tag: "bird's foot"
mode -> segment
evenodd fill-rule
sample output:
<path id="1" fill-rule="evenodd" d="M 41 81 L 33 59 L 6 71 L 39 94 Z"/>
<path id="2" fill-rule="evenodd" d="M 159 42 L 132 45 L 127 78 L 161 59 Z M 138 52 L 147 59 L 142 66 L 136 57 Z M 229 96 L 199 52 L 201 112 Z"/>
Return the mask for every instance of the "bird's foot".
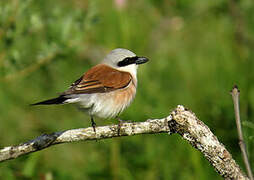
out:
<path id="1" fill-rule="evenodd" d="M 121 119 L 117 117 L 118 123 L 117 135 L 120 136 L 120 132 L 122 124 L 125 123 L 129 123 L 132 121 L 128 120 L 121 120 Z"/>
<path id="2" fill-rule="evenodd" d="M 96 123 L 92 123 L 92 125 L 95 135 L 96 133 Z"/>
<path id="3" fill-rule="evenodd" d="M 91 117 L 91 124 L 93 128 L 95 135 L 96 133 L 96 124 L 94 120 L 93 121 L 93 117 Z"/>

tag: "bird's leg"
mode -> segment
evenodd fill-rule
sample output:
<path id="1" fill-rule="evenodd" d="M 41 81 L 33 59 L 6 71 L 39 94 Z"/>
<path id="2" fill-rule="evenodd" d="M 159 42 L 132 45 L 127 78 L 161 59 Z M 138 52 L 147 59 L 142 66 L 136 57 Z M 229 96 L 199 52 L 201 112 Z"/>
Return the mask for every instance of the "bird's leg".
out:
<path id="1" fill-rule="evenodd" d="M 121 120 L 117 115 L 116 119 L 118 120 L 118 126 L 117 133 L 119 137 L 120 135 L 120 131 L 123 121 L 124 120 Z"/>
<path id="2" fill-rule="evenodd" d="M 124 122 L 132 122 L 129 120 L 121 120 L 117 115 L 116 118 L 118 121 L 118 129 L 117 133 L 119 137 L 120 135 L 120 131 L 121 127 Z"/>
<path id="3" fill-rule="evenodd" d="M 93 116 L 91 116 L 91 124 L 96 135 L 96 130 L 95 127 L 96 129 L 96 124 L 93 118 Z"/>

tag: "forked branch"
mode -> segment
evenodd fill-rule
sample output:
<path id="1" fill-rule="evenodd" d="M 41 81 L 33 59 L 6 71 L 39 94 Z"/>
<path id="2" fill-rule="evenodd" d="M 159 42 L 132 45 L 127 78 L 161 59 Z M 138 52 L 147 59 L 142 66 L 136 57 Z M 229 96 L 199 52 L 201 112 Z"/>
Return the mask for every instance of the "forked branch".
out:
<path id="1" fill-rule="evenodd" d="M 184 108 L 183 106 L 179 105 L 167 118 L 148 120 L 144 122 L 126 123 L 121 124 L 120 136 L 131 136 L 141 134 L 167 133 L 169 134 L 178 133 L 194 147 L 200 151 L 206 158 L 220 175 L 226 179 L 248 179 L 243 173 L 230 154 L 226 149 L 222 143 L 220 143 L 216 137 L 205 124 L 196 117 L 194 113 Z M 109 138 L 118 137 L 118 125 L 108 125 L 110 126 L 96 127 L 96 135 L 91 127 L 87 128 L 76 129 L 53 133 L 51 134 L 45 134 L 25 143 L 15 146 L 6 147 L 0 150 L 0 162 L 10 159 L 13 159 L 32 152 L 38 151 L 56 144 L 74 142 L 78 141 L 97 140 Z"/>

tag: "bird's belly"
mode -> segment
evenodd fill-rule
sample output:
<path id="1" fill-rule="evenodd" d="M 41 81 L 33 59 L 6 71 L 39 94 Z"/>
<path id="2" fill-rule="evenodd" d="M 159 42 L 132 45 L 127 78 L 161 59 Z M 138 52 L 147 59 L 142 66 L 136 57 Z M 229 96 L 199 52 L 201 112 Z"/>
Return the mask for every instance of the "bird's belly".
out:
<path id="1" fill-rule="evenodd" d="M 117 116 L 120 113 L 127 107 L 129 106 L 135 96 L 136 92 L 136 89 L 134 85 L 130 85 L 124 89 L 121 89 L 114 91 L 106 93 L 86 94 L 79 103 L 82 107 L 88 109 L 88 114 L 93 115 L 103 118 L 109 118 Z"/>

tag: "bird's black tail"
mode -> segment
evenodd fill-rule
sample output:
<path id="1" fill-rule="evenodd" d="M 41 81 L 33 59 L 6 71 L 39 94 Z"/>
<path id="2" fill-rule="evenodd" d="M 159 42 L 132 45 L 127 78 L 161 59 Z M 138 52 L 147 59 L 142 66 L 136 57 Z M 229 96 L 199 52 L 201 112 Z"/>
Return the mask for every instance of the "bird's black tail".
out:
<path id="1" fill-rule="evenodd" d="M 65 97 L 61 95 L 60 97 L 59 95 L 59 97 L 47 100 L 32 104 L 31 105 L 31 106 L 36 105 L 48 105 L 59 104 L 63 104 L 68 98 Z"/>

